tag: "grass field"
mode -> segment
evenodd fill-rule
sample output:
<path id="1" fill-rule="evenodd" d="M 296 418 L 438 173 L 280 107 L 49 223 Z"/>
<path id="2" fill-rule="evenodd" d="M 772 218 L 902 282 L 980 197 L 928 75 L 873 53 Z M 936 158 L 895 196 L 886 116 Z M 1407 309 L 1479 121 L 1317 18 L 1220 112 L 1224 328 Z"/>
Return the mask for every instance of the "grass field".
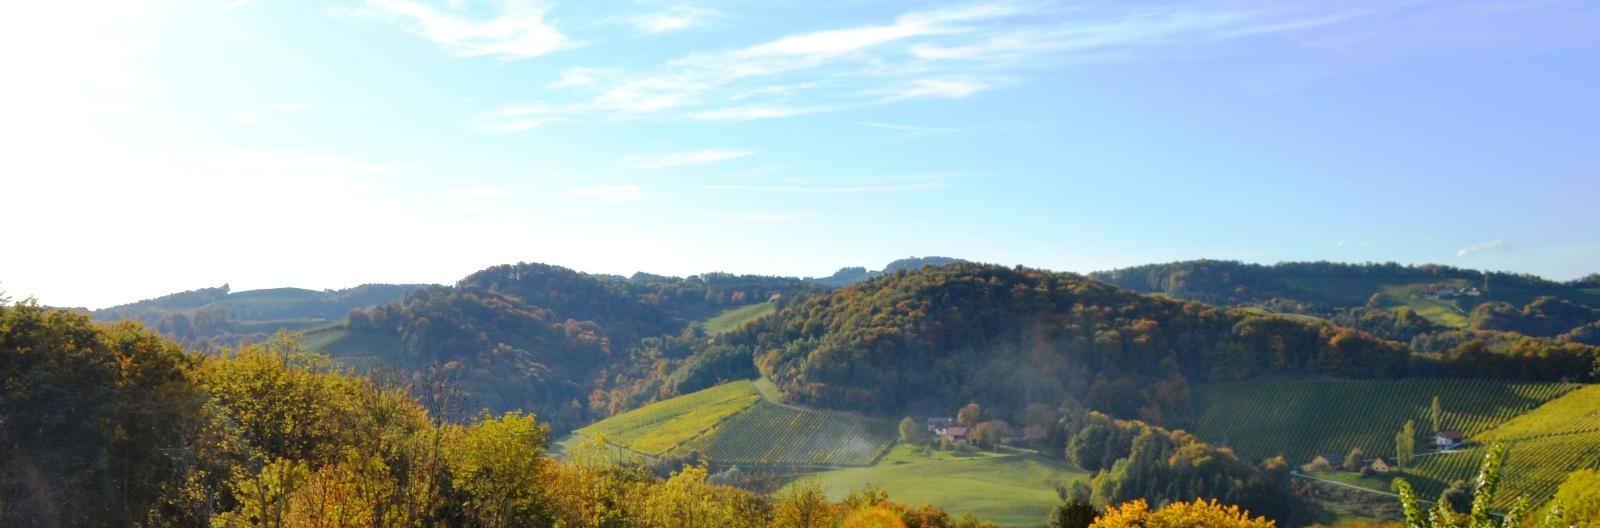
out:
<path id="1" fill-rule="evenodd" d="M 811 475 L 802 479 L 816 481 L 833 500 L 840 500 L 851 491 L 874 484 L 888 491 L 892 500 L 910 505 L 935 504 L 954 515 L 969 513 L 1004 526 L 1043 526 L 1051 508 L 1060 502 L 1055 490 L 1056 484 L 1089 478 L 1089 474 L 1059 460 L 1035 454 L 999 454 L 982 452 L 966 457 L 935 451 L 926 457 L 919 455 L 912 446 L 902 444 L 896 447 L 871 467 L 834 470 Z"/>
<path id="2" fill-rule="evenodd" d="M 896 425 L 888 421 L 847 414 L 826 412 L 784 405 L 773 400 L 768 391 L 762 391 L 752 381 L 737 381 L 656 403 L 606 419 L 575 431 L 576 435 L 593 438 L 649 456 L 702 454 L 715 464 L 735 464 L 752 466 L 837 467 L 865 466 L 873 463 L 893 442 L 897 435 Z"/>
<path id="3" fill-rule="evenodd" d="M 697 324 L 709 335 L 718 335 L 732 331 L 749 322 L 771 314 L 776 311 L 776 306 L 770 301 L 727 309 Z"/>
<path id="4" fill-rule="evenodd" d="M 1469 440 L 1469 448 L 1450 453 L 1419 455 L 1405 475 L 1425 499 L 1434 497 L 1455 479 L 1470 480 L 1482 458 L 1482 446 L 1494 441 L 1507 441 L 1512 447 L 1505 466 L 1504 501 L 1525 493 L 1539 501 L 1548 497 L 1565 473 L 1575 468 L 1600 464 L 1600 386 L 1546 383 L 1517 383 L 1482 380 L 1414 380 L 1279 382 L 1254 382 L 1202 385 L 1195 390 L 1197 417 L 1194 433 L 1210 442 L 1228 446 L 1253 459 L 1282 453 L 1296 466 L 1323 452 L 1344 453 L 1358 446 L 1369 456 L 1393 456 L 1395 434 L 1406 419 L 1416 420 L 1418 453 L 1426 453 L 1431 433 L 1426 411 L 1434 394 L 1440 397 L 1444 413 L 1443 428 L 1461 431 Z M 1388 492 L 1390 478 L 1358 478 L 1353 474 L 1328 473 L 1319 476 Z"/>

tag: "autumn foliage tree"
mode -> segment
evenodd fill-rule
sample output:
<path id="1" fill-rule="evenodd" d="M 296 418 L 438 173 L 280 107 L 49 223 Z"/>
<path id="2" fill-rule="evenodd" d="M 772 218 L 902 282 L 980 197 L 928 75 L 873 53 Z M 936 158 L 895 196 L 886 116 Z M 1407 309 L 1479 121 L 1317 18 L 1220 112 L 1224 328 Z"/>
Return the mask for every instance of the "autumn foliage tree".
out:
<path id="1" fill-rule="evenodd" d="M 1109 509 L 1090 526 L 1094 528 L 1274 528 L 1277 524 L 1263 517 L 1251 517 L 1249 513 L 1235 506 L 1224 505 L 1217 502 L 1197 499 L 1191 502 L 1175 502 L 1153 512 L 1145 501 L 1141 499 L 1127 502 Z"/>

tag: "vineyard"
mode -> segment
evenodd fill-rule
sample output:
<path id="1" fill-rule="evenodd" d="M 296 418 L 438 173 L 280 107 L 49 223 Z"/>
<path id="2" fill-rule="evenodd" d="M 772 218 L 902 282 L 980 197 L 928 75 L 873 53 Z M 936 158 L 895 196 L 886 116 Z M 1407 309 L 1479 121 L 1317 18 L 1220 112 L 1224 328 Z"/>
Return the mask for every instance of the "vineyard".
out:
<path id="1" fill-rule="evenodd" d="M 1197 435 L 1211 442 L 1231 446 L 1244 455 L 1257 458 L 1282 453 L 1295 465 L 1323 452 L 1344 453 L 1358 446 L 1369 456 L 1393 456 L 1395 434 L 1407 418 L 1416 422 L 1418 455 L 1404 475 L 1424 498 L 1435 497 L 1454 480 L 1469 480 L 1475 475 L 1488 443 L 1502 440 L 1510 445 L 1498 507 L 1504 508 L 1522 494 L 1540 501 L 1549 497 L 1567 473 L 1576 468 L 1600 466 L 1600 386 L 1501 382 L 1482 380 L 1390 380 L 1213 384 L 1195 390 Z M 1434 395 L 1440 396 L 1443 413 L 1442 428 L 1461 431 L 1468 439 L 1468 448 L 1448 453 L 1430 453 L 1428 408 Z M 1390 490 L 1390 477 L 1340 479 L 1381 491 Z"/>
<path id="2" fill-rule="evenodd" d="M 1413 479 L 1423 493 L 1436 494 L 1452 480 L 1467 479 L 1474 474 L 1483 455 L 1483 446 L 1497 441 L 1508 443 L 1509 448 L 1502 482 L 1501 507 L 1508 506 L 1515 497 L 1524 495 L 1540 500 L 1550 497 L 1568 472 L 1582 468 L 1600 468 L 1600 386 L 1590 386 L 1569 393 L 1482 435 L 1476 445 L 1462 453 L 1419 457 L 1411 470 L 1417 477 Z"/>
<path id="3" fill-rule="evenodd" d="M 1196 416 L 1192 432 L 1211 443 L 1231 447 L 1245 457 L 1260 458 L 1283 454 L 1291 464 L 1305 463 L 1319 453 L 1344 453 L 1357 446 L 1370 456 L 1392 456 L 1395 436 L 1406 420 L 1415 420 L 1418 452 L 1423 452 L 1431 435 L 1428 412 L 1432 397 L 1439 396 L 1443 412 L 1442 429 L 1461 431 L 1469 440 L 1574 389 L 1580 385 L 1545 383 L 1520 383 L 1480 380 L 1409 379 L 1405 380 L 1359 380 L 1288 382 L 1253 382 L 1210 384 L 1197 387 L 1194 394 Z"/>
<path id="4" fill-rule="evenodd" d="M 738 381 L 660 402 L 607 419 L 576 431 L 581 436 L 602 438 L 607 443 L 652 456 L 700 454 L 715 463 L 766 466 L 804 466 L 819 467 L 862 466 L 872 464 L 896 439 L 897 431 L 894 423 L 865 417 L 797 408 L 768 400 L 751 381 Z"/>
<path id="5" fill-rule="evenodd" d="M 612 417 L 575 431 L 578 434 L 593 438 L 597 437 L 611 444 L 625 447 L 647 455 L 659 456 L 715 427 L 721 421 L 753 405 L 761 399 L 750 381 L 740 381 L 722 385 L 683 396 L 659 402 Z"/>

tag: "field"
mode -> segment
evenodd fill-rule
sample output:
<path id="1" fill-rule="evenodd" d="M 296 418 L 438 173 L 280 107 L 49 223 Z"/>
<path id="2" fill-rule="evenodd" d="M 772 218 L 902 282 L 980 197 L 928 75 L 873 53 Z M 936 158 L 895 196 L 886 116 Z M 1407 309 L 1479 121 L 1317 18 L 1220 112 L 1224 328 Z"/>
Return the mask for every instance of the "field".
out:
<path id="1" fill-rule="evenodd" d="M 737 329 L 744 324 L 775 312 L 777 307 L 770 301 L 727 309 L 699 323 L 706 333 L 713 336 L 729 332 Z"/>
<path id="2" fill-rule="evenodd" d="M 328 326 L 306 331 L 299 338 L 306 350 L 328 354 L 332 359 L 341 364 L 359 369 L 364 369 L 396 363 L 401 352 L 401 344 L 399 338 L 391 334 L 383 332 L 353 332 L 345 329 L 341 326 Z"/>
<path id="3" fill-rule="evenodd" d="M 1283 453 L 1295 466 L 1322 452 L 1344 453 L 1358 446 L 1369 456 L 1393 456 L 1395 434 L 1406 419 L 1416 420 L 1418 455 L 1406 476 L 1425 499 L 1435 496 L 1453 480 L 1472 478 L 1482 457 L 1482 446 L 1492 441 L 1507 441 L 1512 446 L 1505 470 L 1505 500 L 1523 493 L 1540 500 L 1548 497 L 1565 473 L 1584 464 L 1600 464 L 1600 386 L 1546 383 L 1518 383 L 1481 380 L 1420 380 L 1256 382 L 1203 385 L 1195 391 L 1197 418 L 1194 432 L 1203 440 L 1230 447 L 1252 459 Z M 1449 453 L 1430 454 L 1427 410 L 1433 395 L 1439 395 L 1444 413 L 1443 428 L 1460 431 L 1468 438 L 1469 448 Z M 1334 473 L 1319 476 L 1388 492 L 1389 478 L 1362 478 Z"/>
<path id="4" fill-rule="evenodd" d="M 615 416 L 580 429 L 575 433 L 591 438 L 595 438 L 651 456 L 659 456 L 707 432 L 729 417 L 755 404 L 760 398 L 749 381 L 740 381 L 722 385 L 683 396 L 655 403 Z"/>
<path id="5" fill-rule="evenodd" d="M 593 438 L 649 456 L 702 454 L 716 464 L 818 468 L 861 466 L 872 464 L 893 442 L 897 435 L 896 426 L 891 422 L 847 414 L 825 412 L 783 405 L 772 400 L 751 381 L 738 381 L 656 403 L 606 419 L 575 431 L 576 435 Z"/>
<path id="6" fill-rule="evenodd" d="M 804 478 L 818 482 L 831 499 L 839 500 L 852 491 L 871 484 L 884 488 L 892 500 L 910 505 L 937 504 L 953 515 L 969 513 L 1004 526 L 1041 526 L 1051 508 L 1060 502 L 1055 490 L 1056 484 L 1089 478 L 1087 473 L 1058 460 L 1035 454 L 1001 454 L 980 452 L 966 457 L 936 451 L 926 457 L 919 455 L 913 447 L 900 444 L 873 466 L 822 472 Z"/>

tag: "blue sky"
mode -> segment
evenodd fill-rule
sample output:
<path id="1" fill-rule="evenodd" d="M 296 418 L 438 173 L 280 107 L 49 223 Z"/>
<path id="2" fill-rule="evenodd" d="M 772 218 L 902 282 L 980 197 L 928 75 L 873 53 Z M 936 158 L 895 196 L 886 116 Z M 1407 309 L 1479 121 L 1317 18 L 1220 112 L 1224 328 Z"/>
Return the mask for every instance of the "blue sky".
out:
<path id="1" fill-rule="evenodd" d="M 0 23 L 0 56 L 9 74 L 0 94 L 0 198 L 10 211 L 7 255 L 0 259 L 0 290 L 52 304 L 98 307 L 200 286 L 340 288 L 365 282 L 450 282 L 484 266 L 517 261 L 549 262 L 592 272 L 687 274 L 708 271 L 816 276 L 850 265 L 877 266 L 898 257 L 932 254 L 1077 271 L 1192 258 L 1428 262 L 1573 278 L 1600 268 L 1600 3 L 1579 1 L 1102 2 L 622 1 L 138 1 L 20 5 Z"/>

